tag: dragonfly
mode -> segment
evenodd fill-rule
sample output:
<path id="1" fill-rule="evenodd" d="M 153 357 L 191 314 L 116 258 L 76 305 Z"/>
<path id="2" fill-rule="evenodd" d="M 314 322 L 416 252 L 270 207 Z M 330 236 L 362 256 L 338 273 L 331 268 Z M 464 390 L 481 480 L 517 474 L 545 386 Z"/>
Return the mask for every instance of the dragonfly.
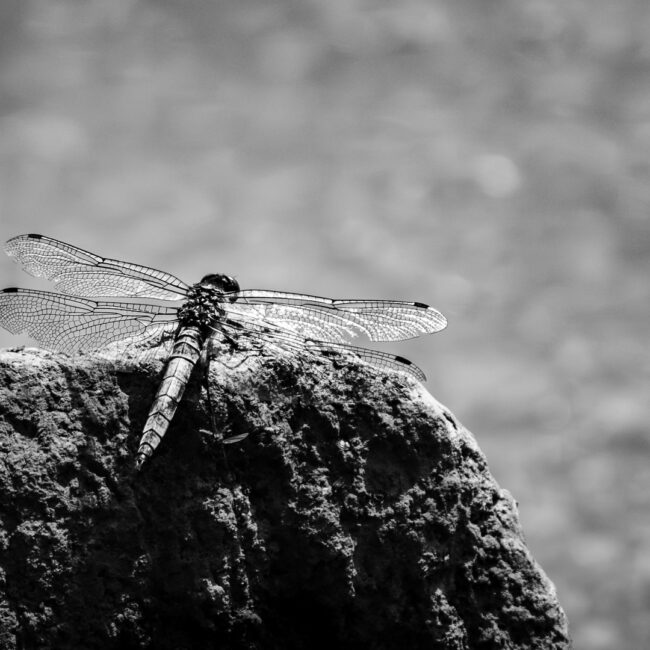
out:
<path id="1" fill-rule="evenodd" d="M 70 354 L 101 349 L 113 344 L 148 346 L 167 355 L 163 376 L 145 423 L 135 459 L 137 470 L 151 457 L 166 433 L 194 368 L 208 346 L 218 340 L 235 344 L 242 336 L 260 344 L 269 343 L 293 353 L 319 355 L 328 358 L 341 354 L 350 355 L 381 369 L 404 372 L 420 382 L 426 379 L 422 370 L 404 357 L 353 345 L 349 341 L 360 334 L 372 341 L 397 341 L 441 331 L 448 322 L 439 311 L 423 303 L 394 300 L 334 299 L 305 294 L 268 290 L 242 289 L 233 277 L 220 273 L 206 275 L 197 284 L 189 285 L 171 274 L 141 265 L 102 257 L 67 243 L 38 234 L 26 234 L 10 238 L 5 245 L 5 252 L 30 275 L 52 281 L 57 292 L 8 287 L 0 292 L 0 326 L 15 334 L 25 332 L 41 346 Z"/>

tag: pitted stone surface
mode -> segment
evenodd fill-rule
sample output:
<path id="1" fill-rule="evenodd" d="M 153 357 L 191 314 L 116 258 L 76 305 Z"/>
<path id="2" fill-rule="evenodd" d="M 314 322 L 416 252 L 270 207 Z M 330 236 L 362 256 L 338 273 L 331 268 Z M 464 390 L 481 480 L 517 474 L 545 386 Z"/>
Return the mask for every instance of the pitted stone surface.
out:
<path id="1" fill-rule="evenodd" d="M 512 496 L 496 484 L 470 432 L 412 380 L 345 363 L 303 363 L 262 354 L 213 363 L 210 381 L 217 432 L 212 431 L 199 370 L 192 379 L 167 436 L 140 474 L 134 473 L 134 453 L 160 376 L 161 364 L 140 365 L 98 356 L 69 357 L 33 350 L 0 353 L 0 648 L 46 648 L 265 649 L 332 648 L 415 649 L 570 648 L 567 625 L 552 585 L 526 549 Z M 249 432 L 244 443 L 223 447 L 219 437 Z"/>

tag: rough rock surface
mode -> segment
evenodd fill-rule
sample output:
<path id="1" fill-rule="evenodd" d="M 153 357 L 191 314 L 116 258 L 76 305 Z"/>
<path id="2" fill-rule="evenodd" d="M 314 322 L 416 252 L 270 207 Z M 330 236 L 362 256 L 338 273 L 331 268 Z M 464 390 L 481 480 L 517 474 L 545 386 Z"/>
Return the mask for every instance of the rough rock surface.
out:
<path id="1" fill-rule="evenodd" d="M 168 434 L 141 474 L 134 474 L 134 452 L 161 371 L 160 363 L 140 364 L 97 356 L 70 357 L 33 350 L 0 352 L 0 648 L 150 648 L 155 650 L 346 648 L 398 649 L 569 648 L 567 625 L 552 585 L 526 549 L 512 497 L 496 485 L 473 438 L 448 411 L 411 380 L 345 362 L 302 362 L 268 354 L 212 363 L 210 378 L 216 430 L 228 435 L 251 432 L 242 444 L 225 446 L 211 429 L 200 371 L 195 373 Z"/>

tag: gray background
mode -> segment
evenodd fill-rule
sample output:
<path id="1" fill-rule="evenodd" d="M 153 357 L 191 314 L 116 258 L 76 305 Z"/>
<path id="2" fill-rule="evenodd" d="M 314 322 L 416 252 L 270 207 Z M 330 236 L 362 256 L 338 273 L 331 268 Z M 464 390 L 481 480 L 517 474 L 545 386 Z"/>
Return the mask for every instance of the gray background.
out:
<path id="1" fill-rule="evenodd" d="M 243 287 L 283 289 L 331 296 L 417 299 L 437 306 L 451 321 L 445 333 L 384 348 L 410 357 L 429 374 L 428 388 L 475 433 L 500 484 L 515 494 L 529 546 L 558 588 L 578 648 L 635 650 L 650 646 L 650 441 L 649 273 L 650 269 L 650 7 L 646 0 L 410 0 L 395 2 L 348 0 L 168 0 L 92 2 L 64 0 L 2 0 L 0 14 L 0 238 L 37 231 L 113 257 L 161 268 L 191 283 L 209 271 L 235 274 Z M 0 268 L 1 285 L 39 286 L 5 258 Z M 1 332 L 0 346 L 27 341 Z"/>

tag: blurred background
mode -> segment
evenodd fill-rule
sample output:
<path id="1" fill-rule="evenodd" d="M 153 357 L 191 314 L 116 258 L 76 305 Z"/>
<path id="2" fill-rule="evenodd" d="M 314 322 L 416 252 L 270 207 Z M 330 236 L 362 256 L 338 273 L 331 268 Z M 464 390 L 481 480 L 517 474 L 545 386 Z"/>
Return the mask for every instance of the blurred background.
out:
<path id="1" fill-rule="evenodd" d="M 399 3 L 365 0 L 2 0 L 0 7 L 0 239 L 27 232 L 44 233 L 101 254 L 160 268 L 193 283 L 210 271 L 234 274 L 244 288 L 271 288 L 333 296 L 413 299 L 433 304 L 449 317 L 449 329 L 432 337 L 383 347 L 415 360 L 429 374 L 428 389 L 474 432 L 498 481 L 516 497 L 529 547 L 558 589 L 577 648 L 637 650 L 650 647 L 650 321 L 650 5 L 644 0 L 403 0 Z M 1 286 L 40 286 L 3 255 L 0 264 Z M 28 342 L 2 331 L 0 346 Z"/>

